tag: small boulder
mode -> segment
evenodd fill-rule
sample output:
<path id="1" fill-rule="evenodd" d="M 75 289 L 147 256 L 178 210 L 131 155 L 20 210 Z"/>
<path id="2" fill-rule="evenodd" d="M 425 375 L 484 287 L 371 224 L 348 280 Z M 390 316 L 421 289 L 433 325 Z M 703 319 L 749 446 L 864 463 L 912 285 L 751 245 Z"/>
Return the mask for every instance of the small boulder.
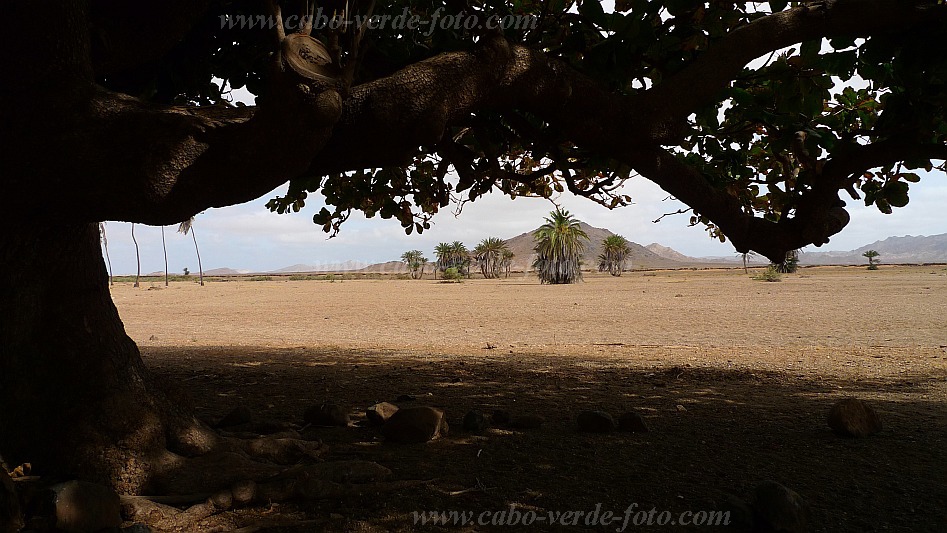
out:
<path id="1" fill-rule="evenodd" d="M 222 418 L 215 426 L 219 428 L 226 428 L 243 424 L 246 424 L 252 421 L 253 417 L 252 413 L 249 408 L 242 405 L 239 405 Z"/>
<path id="2" fill-rule="evenodd" d="M 501 409 L 497 409 L 492 413 L 491 418 L 491 422 L 495 425 L 500 425 L 500 426 L 509 424 L 511 421 L 511 416 L 509 412 Z"/>
<path id="3" fill-rule="evenodd" d="M 742 499 L 732 494 L 726 494 L 718 505 L 721 512 L 729 513 L 729 522 L 727 525 L 730 531 L 746 532 L 746 533 L 754 531 L 754 519 L 752 507 Z"/>
<path id="4" fill-rule="evenodd" d="M 304 421 L 308 424 L 316 426 L 332 426 L 343 427 L 348 426 L 350 419 L 347 411 L 338 405 L 330 402 L 325 402 L 318 406 L 313 406 L 306 410 L 304 414 Z"/>
<path id="5" fill-rule="evenodd" d="M 539 415 L 531 414 L 514 417 L 510 422 L 510 426 L 515 429 L 539 429 L 545 422 L 545 418 Z"/>
<path id="6" fill-rule="evenodd" d="M 613 417 L 608 413 L 604 411 L 591 410 L 587 410 L 579 413 L 577 417 L 577 422 L 579 430 L 583 432 L 598 433 L 608 433 L 612 431 L 616 428 L 616 423 Z"/>
<path id="7" fill-rule="evenodd" d="M 0 533 L 12 533 L 20 530 L 24 525 L 17 494 L 14 483 L 9 476 L 4 468 L 0 465 Z"/>
<path id="8" fill-rule="evenodd" d="M 852 437 L 863 437 L 878 433 L 882 428 L 881 418 L 869 404 L 856 398 L 849 398 L 838 401 L 830 410 L 827 421 L 830 428 L 838 435 Z"/>
<path id="9" fill-rule="evenodd" d="M 472 410 L 467 412 L 463 419 L 463 430 L 474 433 L 482 433 L 487 427 L 487 419 L 483 414 L 476 410 Z"/>
<path id="10" fill-rule="evenodd" d="M 121 506 L 118 494 L 104 486 L 87 482 L 74 480 L 55 485 L 51 487 L 55 512 L 56 528 L 62 531 L 80 533 L 96 531 L 108 528 L 116 528 L 122 526 Z"/>
<path id="11" fill-rule="evenodd" d="M 396 401 L 399 402 L 406 402 L 415 401 L 416 397 L 412 395 L 402 394 L 397 397 Z"/>
<path id="12" fill-rule="evenodd" d="M 619 418 L 618 423 L 618 431 L 637 433 L 640 432 L 648 432 L 649 428 L 641 415 L 632 411 L 623 413 Z"/>
<path id="13" fill-rule="evenodd" d="M 758 530 L 785 533 L 804 533 L 808 528 L 808 509 L 807 505 L 800 495 L 788 488 L 774 481 L 765 481 L 755 489 L 755 500 L 753 504 L 754 516 L 754 521 Z"/>
<path id="14" fill-rule="evenodd" d="M 397 406 L 388 402 L 380 402 L 366 409 L 366 417 L 369 424 L 375 426 L 379 426 L 385 423 L 393 414 L 399 410 Z"/>
<path id="15" fill-rule="evenodd" d="M 423 443 L 447 434 L 448 426 L 443 411 L 432 407 L 413 407 L 400 409 L 390 417 L 382 428 L 382 432 L 386 439 L 393 442 L 406 443 Z"/>

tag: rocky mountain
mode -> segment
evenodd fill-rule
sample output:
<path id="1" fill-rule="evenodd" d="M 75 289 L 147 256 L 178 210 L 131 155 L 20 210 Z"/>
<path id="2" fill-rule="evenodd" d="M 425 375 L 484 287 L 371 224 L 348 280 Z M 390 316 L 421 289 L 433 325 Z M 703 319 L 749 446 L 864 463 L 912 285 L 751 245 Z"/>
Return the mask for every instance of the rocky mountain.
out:
<path id="1" fill-rule="evenodd" d="M 687 263 L 692 262 L 698 262 L 699 260 L 685 255 L 669 247 L 664 246 L 657 243 L 652 243 L 644 247 L 647 249 L 657 255 L 666 259 Z"/>
<path id="2" fill-rule="evenodd" d="M 675 268 L 689 265 L 687 263 L 698 261 L 687 257 L 669 248 L 662 247 L 664 255 L 658 253 L 637 243 L 629 241 L 630 255 L 629 268 Z M 534 252 L 535 240 L 531 231 L 506 240 L 508 246 L 514 254 L 513 270 L 522 270 L 530 268 L 534 259 Z M 602 241 L 615 233 L 606 229 L 593 227 L 581 221 L 580 227 L 585 231 L 589 238 L 584 256 L 584 268 L 589 269 L 597 268 L 597 259 L 602 251 Z M 676 259 L 675 255 L 684 258 L 684 260 Z"/>
<path id="3" fill-rule="evenodd" d="M 371 264 L 361 261 L 347 261 L 339 263 L 305 264 L 296 264 L 270 272 L 276 274 L 301 273 L 326 272 L 334 272 L 357 271 L 369 266 Z"/>
<path id="4" fill-rule="evenodd" d="M 800 257 L 800 264 L 816 265 L 825 264 L 864 264 L 866 260 L 862 254 L 869 250 L 879 251 L 881 262 L 889 264 L 937 263 L 947 263 L 947 233 L 930 236 L 913 236 L 891 237 L 848 251 L 804 252 Z"/>
<path id="5" fill-rule="evenodd" d="M 239 275 L 249 273 L 245 270 L 237 270 L 230 268 L 224 267 L 204 271 L 204 276 L 220 276 Z M 197 274 L 195 271 L 190 274 Z"/>

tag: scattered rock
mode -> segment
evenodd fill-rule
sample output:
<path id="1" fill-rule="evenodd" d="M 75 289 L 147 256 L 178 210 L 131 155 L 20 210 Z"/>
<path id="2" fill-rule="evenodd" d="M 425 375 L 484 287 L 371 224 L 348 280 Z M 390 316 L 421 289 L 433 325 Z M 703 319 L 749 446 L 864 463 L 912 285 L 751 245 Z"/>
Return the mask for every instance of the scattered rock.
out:
<path id="1" fill-rule="evenodd" d="M 755 489 L 755 500 L 753 506 L 755 522 L 758 530 L 769 532 L 792 533 L 802 533 L 807 531 L 808 513 L 807 505 L 800 495 L 788 488 L 774 481 L 765 481 Z"/>
<path id="2" fill-rule="evenodd" d="M 623 413 L 619 418 L 618 423 L 618 430 L 626 432 L 649 432 L 649 428 L 641 415 L 632 411 Z"/>
<path id="3" fill-rule="evenodd" d="M 485 416 L 477 410 L 472 410 L 467 412 L 463 419 L 463 430 L 474 433 L 482 433 L 487 427 L 487 421 Z"/>
<path id="4" fill-rule="evenodd" d="M 511 423 L 511 416 L 509 412 L 505 410 L 499 409 L 493 412 L 491 416 L 491 422 L 495 425 L 505 425 Z"/>
<path id="5" fill-rule="evenodd" d="M 24 525 L 17 495 L 14 484 L 4 468 L 0 466 L 0 533 L 12 533 L 20 530 Z"/>
<path id="6" fill-rule="evenodd" d="M 236 407 L 219 421 L 215 427 L 224 428 L 250 423 L 253 417 L 252 413 L 249 408 L 242 405 Z"/>
<path id="7" fill-rule="evenodd" d="M 537 429 L 541 427 L 545 421 L 545 418 L 539 415 L 532 414 L 528 415 L 517 416 L 511 420 L 510 425 L 515 429 Z"/>
<path id="8" fill-rule="evenodd" d="M 392 415 L 382 428 L 382 432 L 386 439 L 393 442 L 408 443 L 423 443 L 447 434 L 449 429 L 443 411 L 430 407 L 412 407 L 400 409 Z"/>
<path id="9" fill-rule="evenodd" d="M 882 428 L 882 423 L 880 417 L 868 403 L 855 398 L 849 398 L 838 401 L 830 410 L 827 421 L 830 428 L 838 435 L 853 437 L 863 437 L 878 433 Z"/>
<path id="10" fill-rule="evenodd" d="M 415 401 L 416 397 L 415 396 L 403 394 L 397 397 L 396 402 L 406 402 Z"/>
<path id="11" fill-rule="evenodd" d="M 256 498 L 258 490 L 258 486 L 256 482 L 252 480 L 239 480 L 231 486 L 232 502 L 234 506 L 244 506 L 253 502 Z"/>
<path id="12" fill-rule="evenodd" d="M 682 412 L 687 412 L 687 411 L 686 407 L 680 404 L 677 404 L 676 407 L 677 411 Z"/>
<path id="13" fill-rule="evenodd" d="M 381 402 L 369 407 L 366 411 L 366 417 L 369 424 L 375 426 L 383 425 L 399 408 L 394 404 L 387 402 Z"/>
<path id="14" fill-rule="evenodd" d="M 304 421 L 309 424 L 317 426 L 337 426 L 341 427 L 348 426 L 349 422 L 349 416 L 347 411 L 338 405 L 330 402 L 325 402 L 319 406 L 313 406 L 306 410 L 304 414 Z"/>
<path id="15" fill-rule="evenodd" d="M 55 485 L 50 488 L 53 494 L 56 524 L 57 529 L 68 532 L 82 533 L 97 531 L 108 528 L 116 528 L 122 526 L 121 505 L 119 496 L 109 488 L 88 482 L 74 480 Z"/>
<path id="16" fill-rule="evenodd" d="M 616 423 L 613 417 L 608 412 L 593 410 L 587 410 L 579 413 L 577 417 L 577 423 L 580 431 L 594 433 L 608 433 L 612 431 L 616 428 Z"/>

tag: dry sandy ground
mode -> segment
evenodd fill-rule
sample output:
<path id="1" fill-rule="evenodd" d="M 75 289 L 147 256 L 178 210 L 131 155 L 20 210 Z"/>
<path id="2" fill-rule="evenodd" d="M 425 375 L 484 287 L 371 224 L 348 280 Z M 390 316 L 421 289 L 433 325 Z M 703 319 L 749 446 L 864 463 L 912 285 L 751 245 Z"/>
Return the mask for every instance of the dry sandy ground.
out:
<path id="1" fill-rule="evenodd" d="M 397 494 L 280 508 L 285 515 L 325 521 L 322 527 L 340 530 L 411 530 L 413 510 L 500 511 L 514 505 L 539 512 L 593 510 L 597 503 L 620 514 L 631 504 L 675 513 L 719 509 L 727 493 L 746 498 L 761 480 L 776 480 L 799 492 L 810 503 L 812 531 L 947 531 L 947 270 L 942 266 L 881 268 L 808 268 L 777 283 L 754 281 L 740 270 L 631 272 L 620 278 L 588 275 L 584 284 L 543 287 L 531 276 L 447 284 L 427 280 L 265 281 L 154 284 L 114 286 L 113 295 L 130 336 L 138 342 L 150 367 L 186 388 L 200 414 L 213 421 L 240 402 L 266 419 L 299 422 L 304 408 L 328 399 L 351 407 L 356 422 L 366 406 L 404 394 L 416 396 L 414 403 L 444 407 L 454 428 L 449 437 L 420 446 L 383 446 L 376 431 L 365 427 L 325 430 L 321 436 L 340 457 L 364 457 L 393 469 L 397 478 L 435 480 L 424 486 Z M 867 439 L 847 440 L 832 435 L 824 420 L 831 403 L 850 395 L 869 400 L 883 416 L 885 431 Z M 581 409 L 638 410 L 652 428 L 648 434 L 589 435 L 576 432 L 574 417 Z M 479 436 L 460 432 L 460 419 L 468 409 L 544 415 L 547 424 L 537 430 L 511 431 L 494 428 Z M 456 532 L 463 527 L 423 528 Z M 597 530 L 617 530 L 621 522 Z"/>

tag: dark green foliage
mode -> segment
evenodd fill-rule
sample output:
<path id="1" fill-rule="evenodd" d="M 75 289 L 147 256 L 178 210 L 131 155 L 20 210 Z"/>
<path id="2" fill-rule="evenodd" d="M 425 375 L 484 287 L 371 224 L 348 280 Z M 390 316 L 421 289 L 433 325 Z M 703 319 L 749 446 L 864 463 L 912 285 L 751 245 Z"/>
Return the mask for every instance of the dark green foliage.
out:
<path id="1" fill-rule="evenodd" d="M 603 250 L 599 257 L 599 272 L 608 272 L 614 276 L 620 276 L 625 269 L 628 256 L 631 250 L 626 239 L 619 235 L 612 235 L 602 240 Z"/>
<path id="2" fill-rule="evenodd" d="M 500 277 L 501 273 L 508 269 L 508 265 L 512 262 L 513 254 L 508 248 L 505 242 L 499 238 L 491 237 L 483 240 L 474 248 L 473 254 L 479 266 L 483 276 L 488 279 Z"/>
<path id="3" fill-rule="evenodd" d="M 582 256 L 588 242 L 588 235 L 581 229 L 579 221 L 566 210 L 558 209 L 550 213 L 545 222 L 534 234 L 536 245 L 534 249 L 537 255 L 533 264 L 542 284 L 564 284 L 573 283 L 581 279 Z"/>
<path id="4" fill-rule="evenodd" d="M 798 270 L 799 256 L 798 250 L 792 250 L 786 254 L 786 258 L 783 262 L 771 265 L 780 273 L 794 273 Z"/>

